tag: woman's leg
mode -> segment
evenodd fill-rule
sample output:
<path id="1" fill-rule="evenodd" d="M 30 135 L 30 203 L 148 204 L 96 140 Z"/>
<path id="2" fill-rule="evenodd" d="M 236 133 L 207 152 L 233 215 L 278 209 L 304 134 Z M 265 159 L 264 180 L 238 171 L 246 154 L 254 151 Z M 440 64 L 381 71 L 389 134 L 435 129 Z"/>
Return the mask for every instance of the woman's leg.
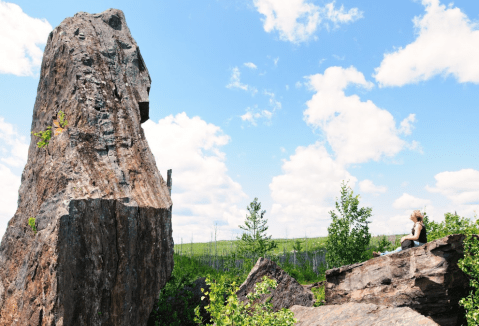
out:
<path id="1" fill-rule="evenodd" d="M 387 251 L 385 252 L 380 254 L 381 256 L 394 253 L 400 252 L 402 249 L 403 248 L 399 247 L 393 251 L 389 251 L 391 252 Z"/>

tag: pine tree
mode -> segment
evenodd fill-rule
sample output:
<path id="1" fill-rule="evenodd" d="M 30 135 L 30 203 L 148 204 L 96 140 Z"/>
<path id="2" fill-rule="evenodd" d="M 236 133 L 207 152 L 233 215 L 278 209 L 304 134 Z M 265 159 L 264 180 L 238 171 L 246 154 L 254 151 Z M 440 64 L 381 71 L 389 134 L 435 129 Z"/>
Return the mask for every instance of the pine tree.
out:
<path id="1" fill-rule="evenodd" d="M 241 237 L 238 237 L 238 246 L 237 248 L 239 256 L 252 255 L 254 260 L 257 257 L 264 257 L 265 254 L 278 247 L 276 241 L 272 240 L 271 237 L 266 235 L 266 231 L 268 230 L 267 221 L 264 217 L 266 211 L 261 209 L 261 204 L 256 197 L 247 208 L 249 215 L 247 215 L 243 225 L 238 226 L 244 231 Z"/>

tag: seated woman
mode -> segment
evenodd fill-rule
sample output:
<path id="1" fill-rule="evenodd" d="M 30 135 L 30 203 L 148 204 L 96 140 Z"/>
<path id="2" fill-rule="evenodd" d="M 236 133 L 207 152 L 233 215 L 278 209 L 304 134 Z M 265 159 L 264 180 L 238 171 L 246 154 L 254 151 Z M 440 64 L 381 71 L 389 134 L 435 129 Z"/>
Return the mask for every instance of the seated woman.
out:
<path id="1" fill-rule="evenodd" d="M 410 235 L 401 238 L 401 243 L 407 240 L 410 240 L 414 242 L 414 247 L 418 247 L 427 243 L 427 236 L 426 229 L 423 223 L 424 215 L 418 210 L 414 210 L 410 217 L 410 218 L 414 223 L 412 230 Z M 383 253 L 379 252 L 373 252 L 373 257 L 377 257 L 388 254 L 399 252 L 403 249 L 400 245 L 396 250 L 389 252 L 387 251 Z"/>

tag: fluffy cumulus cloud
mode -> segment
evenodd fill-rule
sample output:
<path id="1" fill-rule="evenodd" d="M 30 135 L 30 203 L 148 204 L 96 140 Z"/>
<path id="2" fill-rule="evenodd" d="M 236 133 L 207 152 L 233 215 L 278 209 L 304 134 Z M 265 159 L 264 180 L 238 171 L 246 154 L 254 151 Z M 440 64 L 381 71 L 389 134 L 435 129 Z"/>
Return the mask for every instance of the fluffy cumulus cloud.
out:
<path id="1" fill-rule="evenodd" d="M 44 19 L 33 18 L 24 13 L 18 5 L 12 3 L 0 1 L 0 73 L 7 74 L 13 74 L 19 76 L 25 76 L 32 75 L 35 69 L 39 67 L 41 63 L 43 51 L 39 46 L 46 43 L 48 35 L 53 27 Z"/>
<path id="2" fill-rule="evenodd" d="M 349 180 L 349 184 L 352 188 L 358 180 L 349 174 L 343 165 L 339 164 L 331 157 L 322 143 L 317 142 L 306 147 L 299 146 L 293 155 L 283 162 L 281 175 L 275 176 L 269 186 L 274 202 L 271 213 L 277 223 L 271 225 L 272 232 L 276 234 L 284 233 L 284 227 L 289 229 L 288 236 L 304 236 L 305 229 L 309 234 L 322 235 L 327 235 L 327 223 L 320 229 L 318 229 L 318 221 L 329 220 L 329 211 L 334 208 L 335 198 L 339 195 L 341 182 Z"/>
<path id="3" fill-rule="evenodd" d="M 409 144 L 399 136 L 411 132 L 414 115 L 410 115 L 400 124 L 401 128 L 397 128 L 394 118 L 389 111 L 379 108 L 371 101 L 361 101 L 358 95 L 345 96 L 344 90 L 350 85 L 354 85 L 368 89 L 372 88 L 373 84 L 365 79 L 364 75 L 353 67 L 345 68 L 335 66 L 327 68 L 323 74 L 316 74 L 308 77 L 310 88 L 316 92 L 307 103 L 307 108 L 304 112 L 304 119 L 309 125 L 322 131 L 335 154 L 338 162 L 343 164 L 362 163 L 371 160 L 377 161 L 385 156 L 392 157 L 406 147 L 418 147 Z"/>
<path id="4" fill-rule="evenodd" d="M 394 201 L 393 206 L 394 208 L 399 209 L 409 210 L 422 209 L 426 206 L 427 206 L 431 205 L 431 201 L 428 199 L 418 198 L 406 193 L 402 193 L 404 194 L 402 195 Z"/>
<path id="5" fill-rule="evenodd" d="M 375 77 L 381 86 L 400 86 L 411 83 L 427 80 L 437 75 L 453 76 L 461 83 L 468 82 L 479 83 L 479 35 L 478 23 L 473 22 L 457 7 L 441 5 L 439 0 L 422 0 L 426 12 L 423 16 L 414 18 L 413 22 L 417 32 L 417 38 L 410 44 L 393 52 L 385 54 L 379 67 L 375 69 Z"/>
<path id="6" fill-rule="evenodd" d="M 359 182 L 359 186 L 360 192 L 366 193 L 370 193 L 375 194 L 384 193 L 387 191 L 387 187 L 383 186 L 378 186 L 374 184 L 371 180 L 366 179 Z"/>
<path id="7" fill-rule="evenodd" d="M 232 180 L 228 173 L 225 162 L 226 158 L 220 148 L 228 143 L 230 139 L 220 128 L 197 117 L 190 118 L 184 112 L 175 116 L 171 115 L 156 122 L 149 121 L 142 125 L 150 147 L 154 155 L 160 172 L 165 176 L 167 169 L 172 169 L 173 186 L 172 190 L 173 210 L 173 226 L 175 242 L 182 238 L 189 242 L 192 235 L 195 241 L 206 241 L 210 239 L 210 232 L 214 224 L 218 223 L 221 237 L 228 238 L 231 234 L 244 219 L 247 212 L 237 207 L 246 205 L 245 200 L 246 196 L 240 184 Z"/>
<path id="8" fill-rule="evenodd" d="M 435 175 L 436 184 L 434 187 L 430 186 L 426 186 L 427 190 L 432 192 L 439 193 L 451 200 L 455 205 L 468 205 L 479 204 L 479 171 L 474 169 L 463 169 L 458 171 L 448 171 L 439 173 Z"/>
<path id="9" fill-rule="evenodd" d="M 319 27 L 322 23 L 329 29 L 331 24 L 335 27 L 341 24 L 352 22 L 362 17 L 362 13 L 356 8 L 346 10 L 342 5 L 337 9 L 334 1 L 322 7 L 318 6 L 307 0 L 254 0 L 254 4 L 258 12 L 264 16 L 263 23 L 264 31 L 269 32 L 278 31 L 281 40 L 297 43 L 303 42 L 312 38 Z"/>

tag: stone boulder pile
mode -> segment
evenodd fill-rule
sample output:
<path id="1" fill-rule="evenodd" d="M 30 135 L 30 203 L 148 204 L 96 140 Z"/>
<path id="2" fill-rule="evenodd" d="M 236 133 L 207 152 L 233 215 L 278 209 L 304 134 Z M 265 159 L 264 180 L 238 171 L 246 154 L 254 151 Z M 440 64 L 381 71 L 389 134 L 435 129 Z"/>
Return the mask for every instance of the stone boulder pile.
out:
<path id="1" fill-rule="evenodd" d="M 111 9 L 98 14 L 79 13 L 65 20 L 50 33 L 44 53 L 37 96 L 33 111 L 32 132 L 53 131 L 47 147 L 37 147 L 38 138 L 32 135 L 27 162 L 22 175 L 17 211 L 10 221 L 0 246 L 0 325 L 145 325 L 160 290 L 169 278 L 173 268 L 173 246 L 171 222 L 172 203 L 167 185 L 159 172 L 141 126 L 149 117 L 149 93 L 151 80 L 138 46 L 131 34 L 122 11 Z"/>

